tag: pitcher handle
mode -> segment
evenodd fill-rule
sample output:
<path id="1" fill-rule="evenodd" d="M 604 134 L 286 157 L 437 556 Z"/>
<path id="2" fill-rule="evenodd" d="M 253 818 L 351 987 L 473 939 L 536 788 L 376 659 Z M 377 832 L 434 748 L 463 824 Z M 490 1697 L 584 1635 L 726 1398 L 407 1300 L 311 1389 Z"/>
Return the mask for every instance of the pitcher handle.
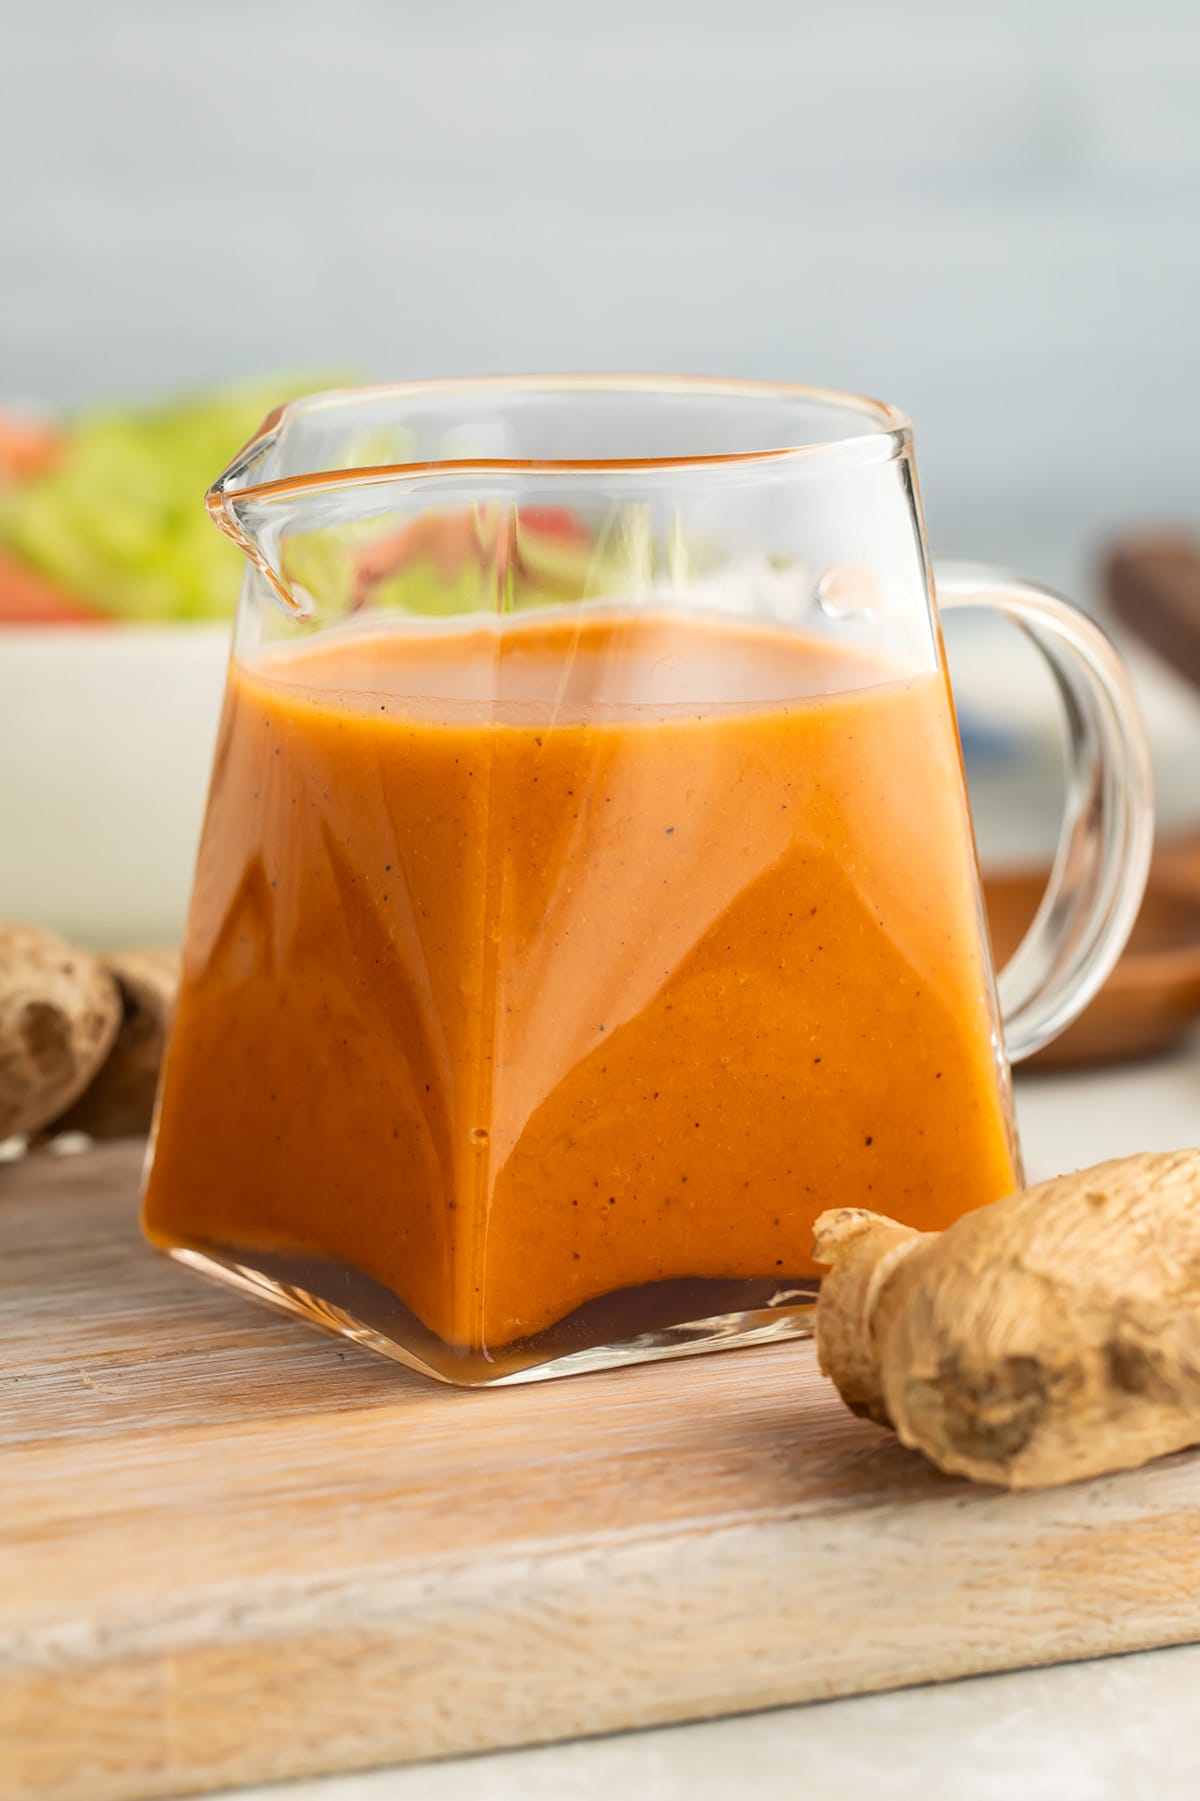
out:
<path id="1" fill-rule="evenodd" d="M 1057 1036 L 1078 1016 L 1102 986 L 1123 949 L 1141 906 L 1153 845 L 1153 790 L 1149 749 L 1142 718 L 1128 676 L 1110 639 L 1096 624 L 1057 595 L 1033 583 L 973 566 L 943 565 L 935 585 L 940 610 L 991 606 L 1009 618 L 1033 641 L 1051 668 L 1067 720 L 1065 815 L 1046 891 L 1028 932 L 997 979 L 1010 1063 L 1026 1059 Z"/>

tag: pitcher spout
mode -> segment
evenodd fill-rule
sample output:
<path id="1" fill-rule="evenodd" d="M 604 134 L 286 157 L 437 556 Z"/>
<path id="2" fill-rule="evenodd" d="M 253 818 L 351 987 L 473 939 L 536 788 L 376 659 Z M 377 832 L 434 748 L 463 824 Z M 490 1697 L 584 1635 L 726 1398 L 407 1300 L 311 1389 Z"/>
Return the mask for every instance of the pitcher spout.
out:
<path id="1" fill-rule="evenodd" d="M 206 495 L 206 509 L 219 530 L 233 541 L 266 581 L 289 614 L 302 619 L 310 611 L 303 598 L 296 593 L 286 571 L 281 554 L 282 537 L 277 510 L 257 504 L 259 484 L 268 471 L 269 460 L 277 444 L 286 408 L 278 405 L 266 417 L 260 427 L 212 485 Z"/>

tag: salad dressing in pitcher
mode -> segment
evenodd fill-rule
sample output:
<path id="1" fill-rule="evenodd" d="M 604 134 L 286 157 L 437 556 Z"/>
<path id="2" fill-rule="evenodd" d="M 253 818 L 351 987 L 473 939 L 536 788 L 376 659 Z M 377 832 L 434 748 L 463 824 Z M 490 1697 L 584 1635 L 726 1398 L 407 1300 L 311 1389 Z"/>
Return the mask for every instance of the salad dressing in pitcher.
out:
<path id="1" fill-rule="evenodd" d="M 1065 703 L 1065 825 L 1043 905 L 996 989 L 907 420 L 887 404 L 813 388 L 688 378 L 589 375 L 402 384 L 311 395 L 275 410 L 208 491 L 209 513 L 247 558 L 225 704 L 144 1193 L 145 1232 L 174 1259 L 439 1378 L 471 1385 L 523 1381 L 807 1334 L 819 1281 L 811 1233 L 824 1208 L 859 1206 L 935 1229 L 1021 1184 L 1008 1069 L 1070 1023 L 1113 965 L 1138 908 L 1152 843 L 1148 755 L 1129 687 L 1103 634 L 1062 602 L 1006 575 L 946 572 L 941 605 L 999 607 L 1044 653 Z"/>
<path id="2" fill-rule="evenodd" d="M 391 1317 L 390 1331 L 419 1339 L 422 1360 L 460 1375 L 532 1356 L 543 1334 L 572 1349 L 628 1336 L 673 1307 L 679 1320 L 761 1306 L 813 1283 L 812 1222 L 826 1206 L 869 1206 L 929 1230 L 1012 1189 L 1015 1176 L 976 911 L 973 853 L 948 693 L 940 673 L 904 677 L 863 653 L 757 625 L 635 613 L 358 632 L 260 656 L 234 672 L 220 743 L 146 1208 L 153 1239 L 273 1270 L 282 1282 Z"/>

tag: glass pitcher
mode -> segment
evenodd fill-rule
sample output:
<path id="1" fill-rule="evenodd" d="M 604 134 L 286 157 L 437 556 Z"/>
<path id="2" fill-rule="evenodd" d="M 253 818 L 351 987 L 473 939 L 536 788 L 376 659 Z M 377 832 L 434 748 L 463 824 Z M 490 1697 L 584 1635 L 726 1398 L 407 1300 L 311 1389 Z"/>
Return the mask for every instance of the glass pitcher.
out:
<path id="1" fill-rule="evenodd" d="M 1127 681 L 1103 633 L 1051 594 L 1003 577 L 961 576 L 940 583 L 940 606 L 994 604 L 1019 622 L 1051 662 L 1069 724 L 1067 817 L 1044 904 L 997 995 L 906 419 L 889 406 L 834 392 L 736 382 L 583 377 L 414 384 L 312 396 L 274 412 L 209 493 L 210 512 L 248 559 L 143 1211 L 147 1234 L 174 1257 L 446 1381 L 509 1382 L 791 1336 L 806 1330 L 819 1275 L 811 1257 L 812 1222 L 826 1206 L 864 1206 L 932 1230 L 1021 1183 L 1008 1068 L 1061 1030 L 1097 990 L 1121 950 L 1142 896 L 1152 836 L 1147 750 Z"/>

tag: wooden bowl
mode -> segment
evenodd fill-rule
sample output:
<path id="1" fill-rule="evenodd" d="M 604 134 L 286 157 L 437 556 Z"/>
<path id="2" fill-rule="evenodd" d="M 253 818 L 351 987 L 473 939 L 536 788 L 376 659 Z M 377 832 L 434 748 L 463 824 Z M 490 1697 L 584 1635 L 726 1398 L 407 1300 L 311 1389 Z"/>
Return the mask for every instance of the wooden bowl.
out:
<path id="1" fill-rule="evenodd" d="M 1166 1050 L 1178 1042 L 1200 1016 L 1200 843 L 1169 844 L 1156 854 L 1142 909 L 1125 952 L 1101 991 L 1071 1027 L 1021 1067 L 1063 1069 L 1138 1058 Z M 997 967 L 1001 967 L 1018 945 L 1040 902 L 1049 871 L 1042 869 L 998 872 L 984 876 L 984 891 Z"/>

